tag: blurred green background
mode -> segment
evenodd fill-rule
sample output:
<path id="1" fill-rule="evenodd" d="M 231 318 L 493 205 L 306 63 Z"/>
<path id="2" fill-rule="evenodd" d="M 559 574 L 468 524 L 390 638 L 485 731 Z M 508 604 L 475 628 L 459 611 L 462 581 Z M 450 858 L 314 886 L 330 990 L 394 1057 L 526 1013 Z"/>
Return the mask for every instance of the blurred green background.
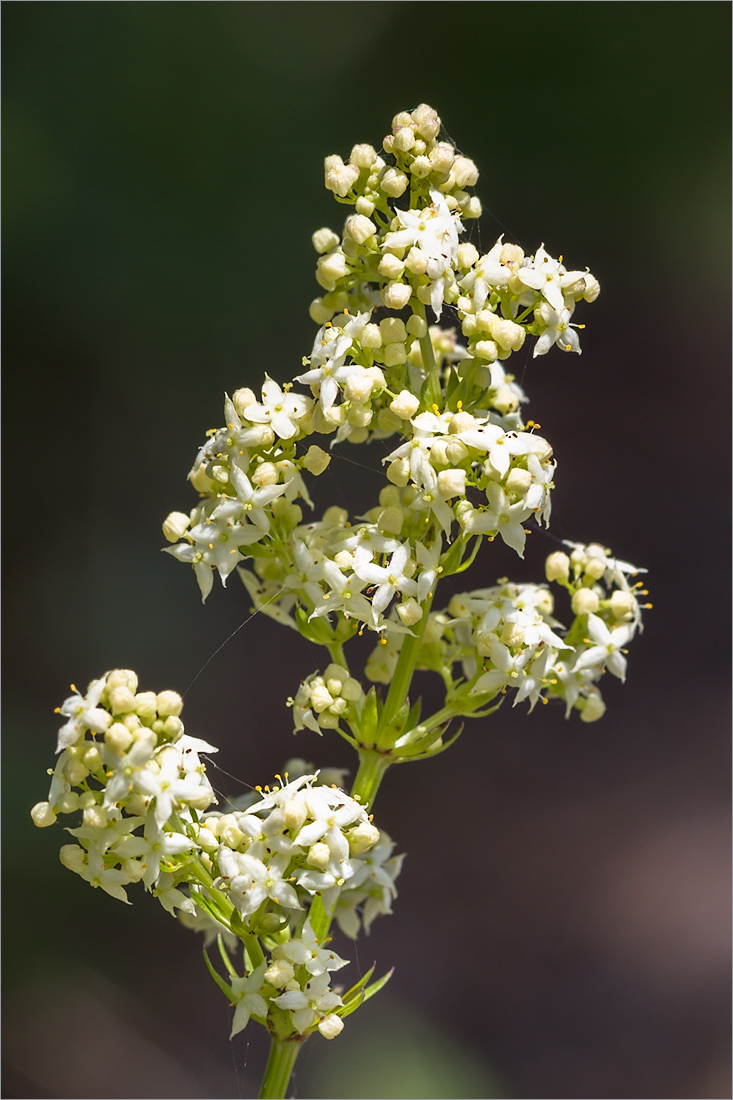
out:
<path id="1" fill-rule="evenodd" d="M 728 563 L 730 5 L 718 3 L 4 3 L 3 24 L 5 519 L 4 831 L 5 1097 L 253 1097 L 266 1051 L 253 1026 L 229 1045 L 226 1004 L 204 971 L 198 941 L 138 890 L 129 909 L 71 876 L 57 861 L 62 832 L 34 830 L 27 809 L 46 793 L 57 722 L 52 712 L 72 680 L 81 685 L 114 665 L 135 667 L 145 689 L 183 688 L 248 613 L 249 599 L 233 582 L 202 607 L 192 573 L 159 552 L 163 516 L 193 503 L 185 475 L 206 429 L 220 423 L 223 390 L 293 377 L 312 344 L 313 229 L 343 218 L 322 184 L 323 155 L 382 139 L 395 112 L 426 100 L 439 110 L 449 135 L 479 166 L 484 213 L 475 241 L 487 249 L 501 232 L 533 252 L 539 244 L 598 275 L 604 292 L 584 313 L 583 356 L 526 357 L 516 368 L 559 461 L 552 534 L 605 544 L 648 570 L 654 609 L 632 651 L 627 685 L 607 684 L 608 716 L 589 728 L 549 706 L 529 717 L 521 707 L 469 727 L 449 755 L 386 779 L 377 818 L 408 854 L 394 917 L 377 923 L 370 940 L 337 948 L 359 966 L 398 967 L 389 988 L 352 1020 L 337 1043 L 310 1041 L 298 1065 L 294 1094 L 303 1097 L 721 1097 L 730 1096 Z M 347 766 L 348 753 L 307 733 L 294 742 L 284 699 L 319 660 L 311 646 L 258 616 L 217 655 L 186 696 L 187 729 L 223 746 L 213 783 L 227 795 L 270 778 L 290 754 Z M 503 574 L 538 579 L 551 540 L 535 534 L 525 564 L 493 550 L 480 560 L 477 585 Z M 335 460 L 321 500 L 367 507 L 376 486 Z"/>

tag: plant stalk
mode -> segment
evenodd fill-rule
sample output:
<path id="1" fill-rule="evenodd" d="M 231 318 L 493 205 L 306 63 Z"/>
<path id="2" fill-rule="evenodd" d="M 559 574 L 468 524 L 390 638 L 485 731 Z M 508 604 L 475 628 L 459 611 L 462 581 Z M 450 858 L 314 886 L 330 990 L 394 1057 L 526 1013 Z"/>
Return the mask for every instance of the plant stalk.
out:
<path id="1" fill-rule="evenodd" d="M 268 1061 L 259 1095 L 261 1100 L 268 1097 L 272 1100 L 285 1100 L 292 1071 L 302 1043 L 298 1041 L 288 1040 L 281 1040 L 273 1037 Z"/>

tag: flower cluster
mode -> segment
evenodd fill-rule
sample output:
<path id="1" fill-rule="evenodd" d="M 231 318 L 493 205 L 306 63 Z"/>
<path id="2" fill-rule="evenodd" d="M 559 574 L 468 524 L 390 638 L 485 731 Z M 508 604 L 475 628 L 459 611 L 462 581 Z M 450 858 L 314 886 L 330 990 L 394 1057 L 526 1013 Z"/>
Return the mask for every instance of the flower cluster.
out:
<path id="1" fill-rule="evenodd" d="M 184 733 L 181 719 L 182 699 L 175 691 L 140 692 L 135 672 L 117 669 L 90 683 L 85 696 L 76 690 L 58 710 L 67 720 L 58 733 L 58 756 L 47 801 L 37 804 L 31 813 L 37 826 L 53 825 L 59 814 L 81 813 L 82 825 L 67 830 L 78 842 L 61 848 L 61 860 L 66 867 L 119 900 L 128 902 L 125 886 L 141 881 L 171 913 L 176 908 L 195 913 L 193 902 L 178 889 L 198 848 L 195 836 L 196 818 L 216 800 L 199 754 L 217 752 L 215 746 Z"/>

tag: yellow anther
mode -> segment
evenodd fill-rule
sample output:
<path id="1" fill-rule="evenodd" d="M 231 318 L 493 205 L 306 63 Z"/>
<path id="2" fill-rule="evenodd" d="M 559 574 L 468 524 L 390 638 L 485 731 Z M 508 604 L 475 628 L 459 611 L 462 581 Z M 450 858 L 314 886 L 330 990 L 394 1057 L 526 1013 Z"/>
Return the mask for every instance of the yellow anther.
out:
<path id="1" fill-rule="evenodd" d="M 562 263 L 563 261 L 563 257 L 562 253 L 559 257 L 559 263 Z"/>
<path id="2" fill-rule="evenodd" d="M 439 406 L 435 403 L 433 403 L 432 406 L 433 411 L 437 414 L 439 413 Z"/>
<path id="3" fill-rule="evenodd" d="M 60 707 L 56 707 L 55 709 L 54 707 L 54 713 L 58 714 L 62 712 L 61 711 Z"/>
<path id="4" fill-rule="evenodd" d="M 457 403 L 457 410 L 460 411 L 463 407 L 463 403 L 460 399 Z"/>
<path id="5" fill-rule="evenodd" d="M 584 324 L 578 324 L 576 327 L 579 329 L 583 329 L 587 326 Z"/>

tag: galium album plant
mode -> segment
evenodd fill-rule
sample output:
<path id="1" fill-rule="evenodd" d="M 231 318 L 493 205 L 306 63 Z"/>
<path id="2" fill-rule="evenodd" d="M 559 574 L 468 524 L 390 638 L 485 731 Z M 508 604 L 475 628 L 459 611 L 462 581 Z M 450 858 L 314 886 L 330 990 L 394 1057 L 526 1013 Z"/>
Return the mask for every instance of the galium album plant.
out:
<path id="1" fill-rule="evenodd" d="M 222 585 L 237 576 L 254 608 L 323 648 L 318 669 L 294 669 L 281 686 L 296 729 L 341 736 L 359 756 L 351 791 L 343 789 L 344 772 L 313 772 L 297 764 L 235 804 L 218 805 L 204 761 L 217 747 L 184 731 L 180 694 L 141 687 L 130 669 L 107 672 L 64 702 L 50 792 L 31 812 L 40 827 L 71 817 L 60 861 L 92 885 L 126 903 L 128 888 L 140 882 L 176 919 L 204 936 L 206 966 L 232 1007 L 231 1035 L 253 1024 L 267 1028 L 273 1042 L 260 1096 L 284 1098 L 298 1051 L 313 1032 L 335 1040 L 348 1017 L 385 984 L 370 972 L 345 978 L 347 963 L 332 944 L 332 929 L 353 940 L 391 910 L 403 857 L 373 814 L 380 782 L 393 765 L 434 757 L 451 746 L 461 729 L 454 720 L 489 717 L 503 704 L 560 702 L 584 722 L 596 721 L 606 710 L 598 685 L 604 672 L 625 679 L 627 646 L 641 626 L 638 571 L 599 544 L 568 543 L 545 560 L 545 584 L 507 581 L 444 596 L 442 582 L 467 570 L 483 542 L 502 539 L 521 559 L 531 528 L 548 523 L 556 468 L 551 445 L 522 411 L 527 399 L 510 370 L 509 359 L 528 344 L 534 356 L 581 351 L 575 313 L 599 296 L 599 283 L 588 270 L 570 269 L 540 246 L 531 257 L 501 237 L 483 254 L 469 238 L 480 209 L 477 166 L 443 139 L 436 111 L 424 104 L 396 116 L 379 152 L 370 144 L 355 144 L 346 162 L 336 154 L 325 159 L 325 185 L 347 214 L 340 233 L 325 227 L 313 233 L 319 294 L 309 306 L 316 333 L 311 353 L 284 383 L 266 375 L 259 394 L 243 387 L 224 399 L 224 426 L 209 431 L 188 476 L 198 499 L 189 512 L 173 511 L 162 526 L 171 556 L 192 566 L 204 601 L 218 573 Z M 377 442 L 383 450 L 384 485 L 366 516 L 353 516 L 334 504 L 319 517 L 313 514 L 308 485 L 325 471 L 337 450 Z M 442 706 L 424 715 L 412 678 L 426 670 L 441 684 Z M 566 590 L 571 616 L 566 625 L 554 616 L 553 585 Z M 348 643 L 366 632 L 375 644 L 360 668 Z"/>

